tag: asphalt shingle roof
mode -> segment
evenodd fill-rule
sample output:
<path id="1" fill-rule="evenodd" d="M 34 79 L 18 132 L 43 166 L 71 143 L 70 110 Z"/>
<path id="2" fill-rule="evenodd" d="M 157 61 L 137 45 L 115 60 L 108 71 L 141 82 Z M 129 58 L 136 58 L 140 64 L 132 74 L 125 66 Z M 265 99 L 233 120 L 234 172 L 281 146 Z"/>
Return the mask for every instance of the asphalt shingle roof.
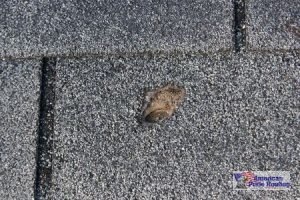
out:
<path id="1" fill-rule="evenodd" d="M 40 72 L 40 62 L 37 60 L 29 60 L 25 61 L 0 61 L 0 117 L 1 115 L 0 125 L 0 199 L 31 199 L 34 193 L 33 186 L 34 186 L 36 162 L 36 147 L 37 127 L 40 87 L 40 82 L 39 78 Z"/>
<path id="2" fill-rule="evenodd" d="M 299 85 L 300 81 L 299 38 L 299 0 L 284 1 L 276 0 L 244 1 L 209 0 L 135 1 L 56 1 L 43 0 L 23 1 L 10 0 L 2 2 L 0 9 L 0 199 L 217 199 L 300 199 L 300 184 Z M 146 92 L 169 83 L 186 88 L 186 99 L 171 118 L 160 123 L 146 124 L 141 117 Z M 233 171 L 246 171 L 290 171 L 292 188 L 288 191 L 233 191 Z"/>

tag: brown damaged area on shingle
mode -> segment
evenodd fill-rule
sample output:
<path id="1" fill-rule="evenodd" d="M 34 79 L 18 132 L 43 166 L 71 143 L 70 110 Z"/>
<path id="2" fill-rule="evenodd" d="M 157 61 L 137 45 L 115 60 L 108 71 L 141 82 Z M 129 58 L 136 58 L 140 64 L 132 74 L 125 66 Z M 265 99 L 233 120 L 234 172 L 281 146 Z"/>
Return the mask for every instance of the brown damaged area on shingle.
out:
<path id="1" fill-rule="evenodd" d="M 152 123 L 160 121 L 168 118 L 172 116 L 172 115 L 183 100 L 185 95 L 185 89 L 180 87 L 171 85 L 167 85 L 152 92 L 148 92 L 146 95 L 146 99 L 150 99 L 149 100 L 143 113 L 143 117 L 146 122 L 150 122 Z"/>
<path id="2" fill-rule="evenodd" d="M 300 38 L 300 27 L 298 26 L 297 25 L 297 24 L 290 22 L 289 22 L 285 24 L 285 30 L 291 33 L 295 36 L 299 38 Z"/>

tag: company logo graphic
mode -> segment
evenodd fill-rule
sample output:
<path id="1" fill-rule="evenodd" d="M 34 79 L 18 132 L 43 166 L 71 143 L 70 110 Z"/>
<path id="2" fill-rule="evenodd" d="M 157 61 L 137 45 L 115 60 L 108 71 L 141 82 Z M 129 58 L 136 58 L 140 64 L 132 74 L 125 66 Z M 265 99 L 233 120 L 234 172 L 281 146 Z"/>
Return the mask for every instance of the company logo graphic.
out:
<path id="1" fill-rule="evenodd" d="M 234 172 L 233 173 L 233 189 L 236 190 L 289 190 L 291 186 L 290 181 L 290 172 L 288 171 L 236 171 Z"/>

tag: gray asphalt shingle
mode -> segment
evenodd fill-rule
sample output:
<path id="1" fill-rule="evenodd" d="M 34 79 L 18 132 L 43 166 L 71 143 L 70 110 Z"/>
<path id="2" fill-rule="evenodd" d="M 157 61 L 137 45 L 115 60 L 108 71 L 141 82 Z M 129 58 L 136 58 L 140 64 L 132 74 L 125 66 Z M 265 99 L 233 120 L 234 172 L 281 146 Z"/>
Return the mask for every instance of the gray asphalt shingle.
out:
<path id="1" fill-rule="evenodd" d="M 300 1 L 298 0 L 280 1 L 282 0 L 250 0 L 248 3 L 248 25 L 247 30 L 248 34 L 248 44 L 250 49 L 264 49 L 268 50 L 277 49 L 300 49 Z"/>
<path id="2" fill-rule="evenodd" d="M 0 123 L 0 199 L 10 200 L 11 199 L 33 199 L 34 193 L 35 167 L 36 163 L 35 159 L 36 151 L 36 138 L 38 118 L 38 109 L 39 105 L 38 101 L 40 88 L 40 83 L 39 79 L 40 71 L 39 62 L 35 60 L 30 60 L 26 61 L 0 61 L 0 114 L 1 118 Z"/>
<path id="3" fill-rule="evenodd" d="M 0 199 L 33 199 L 36 191 L 36 199 L 43 199 L 44 194 L 49 199 L 248 199 L 300 199 L 300 144 L 299 125 L 300 62 L 299 55 L 300 5 L 299 0 L 251 0 L 247 1 L 209 0 L 162 1 L 156 0 L 123 0 L 119 1 L 105 0 L 77 1 L 39 0 L 26 1 L 8 0 L 2 2 L 0 8 L 0 60 L 0 86 Z M 185 88 L 187 92 L 184 102 L 170 119 L 156 124 L 147 124 L 141 120 L 145 92 L 168 83 L 175 83 Z M 292 189 L 288 191 L 259 191 L 253 192 L 232 190 L 232 172 L 237 170 L 268 171 L 278 170 L 291 172 Z M 240 45 L 244 50 L 244 35 L 246 45 L 245 54 L 230 54 L 235 46 L 237 52 Z M 39 169 L 36 184 L 41 187 L 34 192 L 35 169 Z M 293 50 L 295 53 L 277 54 L 272 50 Z M 36 146 L 38 124 L 45 129 L 40 129 L 38 152 Z M 42 63 L 28 57 L 45 56 Z M 262 52 L 269 50 L 270 54 L 247 52 L 248 50 Z M 244 23 L 244 13 L 246 17 L 245 33 L 241 29 Z M 40 84 L 42 67 L 45 80 Z M 43 109 L 39 117 L 39 99 Z M 40 97 L 40 86 L 45 93 Z M 15 60 L 19 57 L 27 58 L 23 60 Z M 11 61 L 3 61 L 11 56 Z"/>
<path id="4" fill-rule="evenodd" d="M 29 56 L 46 55 L 81 54 L 110 52 L 153 51 L 172 51 L 176 50 L 193 51 L 217 51 L 223 49 L 230 49 L 232 45 L 232 1 L 222 0 L 211 1 L 201 0 L 190 0 L 186 1 L 174 0 L 170 1 L 144 0 L 133 1 L 129 0 L 115 1 L 63 1 L 52 1 L 46 0 L 22 1 L 10 0 L 2 2 L 0 9 L 0 56 L 25 57 Z"/>
<path id="5" fill-rule="evenodd" d="M 178 199 L 294 199 L 300 196 L 299 181 L 299 156 L 300 152 L 299 139 L 299 95 L 299 55 L 261 55 L 250 54 L 244 55 L 213 56 L 196 58 L 158 59 L 106 59 L 84 58 L 76 60 L 60 59 L 57 63 L 57 77 L 54 142 L 53 178 L 52 199 L 150 199 L 154 196 L 158 199 L 166 199 L 174 197 Z M 150 89 L 171 82 L 186 87 L 187 93 L 186 100 L 171 119 L 160 123 L 151 125 L 142 123 L 140 118 L 145 89 Z M 258 191 L 254 193 L 232 190 L 232 173 L 236 170 L 278 170 L 291 171 L 292 191 Z"/>

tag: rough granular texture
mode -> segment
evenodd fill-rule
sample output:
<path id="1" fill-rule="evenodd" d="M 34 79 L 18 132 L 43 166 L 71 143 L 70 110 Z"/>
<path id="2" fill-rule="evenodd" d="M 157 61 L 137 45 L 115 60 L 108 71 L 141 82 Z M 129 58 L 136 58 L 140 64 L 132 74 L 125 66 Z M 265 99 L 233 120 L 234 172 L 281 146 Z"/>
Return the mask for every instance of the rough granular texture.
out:
<path id="1" fill-rule="evenodd" d="M 290 0 L 286 1 L 274 0 L 250 0 L 248 3 L 248 8 L 247 12 L 248 16 L 247 21 L 248 45 L 250 49 L 256 49 L 254 50 L 263 49 L 267 50 L 290 49 L 300 49 L 300 4 L 299 0 Z"/>
<path id="2" fill-rule="evenodd" d="M 213 52 L 222 49 L 230 49 L 232 45 L 232 2 L 227 0 L 217 0 L 213 1 L 197 0 L 183 1 L 179 0 L 165 1 L 150 0 L 126 1 L 99 1 L 95 0 L 87 1 L 69 1 L 45 0 L 19 1 L 9 0 L 1 2 L 0 11 L 0 57 L 7 56 L 17 57 L 72 54 L 79 55 L 84 54 L 129 52 L 144 51 L 208 51 Z"/>
<path id="3" fill-rule="evenodd" d="M 300 196 L 299 185 L 299 162 L 300 157 L 299 134 L 299 55 L 262 55 L 248 54 L 236 56 L 216 56 L 197 58 L 192 57 L 179 59 L 138 59 L 118 60 L 84 59 L 74 60 L 62 59 L 58 61 L 56 113 L 54 138 L 55 142 L 54 153 L 52 199 L 173 199 L 295 199 Z M 142 108 L 144 88 L 153 88 L 172 81 L 183 85 L 187 91 L 186 99 L 175 115 L 163 123 L 148 125 L 141 123 L 138 118 Z M 288 191 L 260 191 L 252 192 L 232 190 L 232 172 L 238 170 L 269 171 L 291 171 L 292 190 Z"/>
<path id="4" fill-rule="evenodd" d="M 0 199 L 6 200 L 19 199 L 26 199 L 30 200 L 34 198 L 34 191 L 35 169 L 36 162 L 35 158 L 36 154 L 36 142 L 39 106 L 38 100 L 40 92 L 40 79 L 39 81 L 40 72 L 39 61 L 33 60 L 28 60 L 26 61 L 0 61 L 0 114 L 1 118 L 0 123 Z"/>

